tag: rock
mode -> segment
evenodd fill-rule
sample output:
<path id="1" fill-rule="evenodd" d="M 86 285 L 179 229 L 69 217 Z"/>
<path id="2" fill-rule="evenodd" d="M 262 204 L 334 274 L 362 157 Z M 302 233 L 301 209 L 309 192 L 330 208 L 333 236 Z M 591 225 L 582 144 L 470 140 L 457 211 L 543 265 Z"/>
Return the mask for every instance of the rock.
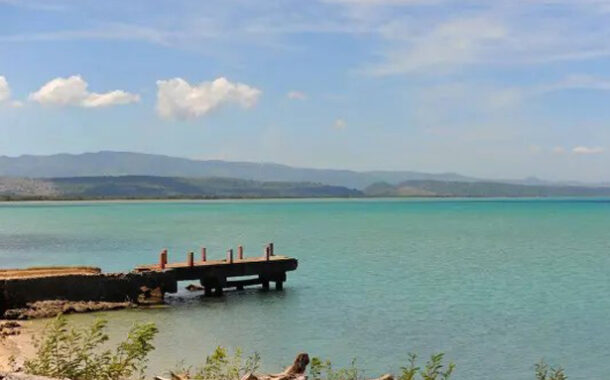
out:
<path id="1" fill-rule="evenodd" d="M 21 325 L 18 323 L 14 321 L 8 321 L 0 323 L 0 339 L 9 336 L 19 335 L 21 331 L 20 330 Z"/>
<path id="2" fill-rule="evenodd" d="M 54 317 L 60 314 L 81 313 L 89 312 L 115 310 L 127 308 L 134 306 L 129 302 L 117 302 L 75 301 L 53 300 L 51 301 L 40 301 L 27 304 L 27 308 L 11 309 L 6 311 L 4 315 L 5 319 L 21 320 L 43 318 L 49 318 Z"/>
<path id="3" fill-rule="evenodd" d="M 193 292 L 198 291 L 202 291 L 205 289 L 202 286 L 193 284 L 188 284 L 190 285 L 186 286 L 186 290 Z"/>

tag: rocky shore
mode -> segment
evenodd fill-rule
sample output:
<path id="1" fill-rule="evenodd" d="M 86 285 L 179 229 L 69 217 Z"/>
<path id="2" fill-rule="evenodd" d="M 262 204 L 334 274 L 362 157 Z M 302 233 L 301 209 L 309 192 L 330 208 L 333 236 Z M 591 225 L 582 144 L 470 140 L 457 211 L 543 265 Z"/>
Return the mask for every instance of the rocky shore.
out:
<path id="1" fill-rule="evenodd" d="M 61 314 L 83 313 L 101 311 L 119 310 L 138 306 L 130 302 L 110 302 L 86 301 L 46 300 L 48 301 L 40 301 L 29 303 L 25 307 L 6 310 L 4 316 L 4 320 L 23 320 L 47 318 L 51 318 Z"/>

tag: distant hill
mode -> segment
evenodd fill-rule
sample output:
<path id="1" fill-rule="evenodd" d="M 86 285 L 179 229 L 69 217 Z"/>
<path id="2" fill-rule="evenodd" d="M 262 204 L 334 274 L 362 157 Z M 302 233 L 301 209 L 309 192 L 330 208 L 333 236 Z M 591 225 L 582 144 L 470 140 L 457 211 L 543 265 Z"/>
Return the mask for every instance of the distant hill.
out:
<path id="1" fill-rule="evenodd" d="M 149 154 L 102 151 L 104 152 L 77 154 L 60 154 L 45 156 L 24 155 L 17 157 L 0 156 L 0 177 L 56 178 L 61 177 L 106 176 L 122 176 L 131 175 L 196 178 L 201 177 L 214 177 L 237 178 L 260 181 L 310 182 L 361 189 L 376 182 L 386 182 L 395 184 L 408 180 L 476 181 L 476 179 L 452 173 L 432 174 L 407 171 L 377 171 L 359 172 L 348 170 L 299 168 L 270 163 L 231 162 L 215 160 L 204 161 Z"/>
<path id="2" fill-rule="evenodd" d="M 158 199 L 200 198 L 205 199 L 228 198 L 289 198 L 344 197 L 610 197 L 610 187 L 570 186 L 524 185 L 489 182 L 475 182 L 412 180 L 393 185 L 385 182 L 378 182 L 367 187 L 362 191 L 345 187 L 308 182 L 286 182 L 260 181 L 226 178 L 201 178 L 138 176 L 103 176 L 94 177 L 43 178 L 39 179 L 0 177 L 0 200 L 67 199 Z"/>
<path id="3" fill-rule="evenodd" d="M 263 182 L 239 179 L 221 178 L 192 178 L 137 176 L 129 176 L 109 177 L 80 177 L 36 179 L 0 178 L 0 200 L 33 199 L 114 199 L 137 198 L 266 198 L 321 197 L 350 197 L 363 195 L 360 191 L 343 187 L 303 182 Z"/>
<path id="4" fill-rule="evenodd" d="M 375 197 L 610 197 L 610 187 L 574 186 L 528 185 L 492 182 L 468 182 L 446 181 L 411 180 L 394 185 L 383 182 L 373 184 L 364 189 L 364 195 Z"/>

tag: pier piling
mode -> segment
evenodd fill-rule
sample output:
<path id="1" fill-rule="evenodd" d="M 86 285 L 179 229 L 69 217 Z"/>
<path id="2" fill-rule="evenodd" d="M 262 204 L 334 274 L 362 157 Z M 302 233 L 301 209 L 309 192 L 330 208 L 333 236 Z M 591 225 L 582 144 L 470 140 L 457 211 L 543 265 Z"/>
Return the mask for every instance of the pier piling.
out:
<path id="1" fill-rule="evenodd" d="M 229 249 L 227 252 L 227 262 L 232 263 L 233 263 L 233 249 Z"/>
<path id="2" fill-rule="evenodd" d="M 243 256 L 244 250 L 242 245 L 239 245 L 238 248 L 238 258 L 239 260 L 243 260 Z"/>
<path id="3" fill-rule="evenodd" d="M 207 251 L 206 247 L 202 247 L 201 250 L 201 254 L 202 262 L 206 262 L 207 260 Z"/>
<path id="4" fill-rule="evenodd" d="M 167 250 L 165 249 L 161 251 L 159 259 L 159 266 L 161 269 L 165 269 L 167 262 Z"/>
<path id="5" fill-rule="evenodd" d="M 194 265 L 194 252 L 189 252 L 187 256 L 187 263 L 189 267 L 193 267 Z"/>

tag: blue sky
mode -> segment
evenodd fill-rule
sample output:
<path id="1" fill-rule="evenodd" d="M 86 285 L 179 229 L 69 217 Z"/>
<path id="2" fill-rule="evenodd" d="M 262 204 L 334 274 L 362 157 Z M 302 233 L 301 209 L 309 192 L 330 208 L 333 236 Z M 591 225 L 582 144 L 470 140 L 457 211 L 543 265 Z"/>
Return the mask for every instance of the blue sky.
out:
<path id="1" fill-rule="evenodd" d="M 398 169 L 437 172 L 451 171 L 489 178 L 541 177 L 547 179 L 610 181 L 610 0 L 373 0 L 267 1 L 233 0 L 211 1 L 104 1 L 0 0 L 0 155 L 10 155 L 117 150 L 157 153 L 194 158 L 276 162 L 297 166 L 358 169 Z"/>

